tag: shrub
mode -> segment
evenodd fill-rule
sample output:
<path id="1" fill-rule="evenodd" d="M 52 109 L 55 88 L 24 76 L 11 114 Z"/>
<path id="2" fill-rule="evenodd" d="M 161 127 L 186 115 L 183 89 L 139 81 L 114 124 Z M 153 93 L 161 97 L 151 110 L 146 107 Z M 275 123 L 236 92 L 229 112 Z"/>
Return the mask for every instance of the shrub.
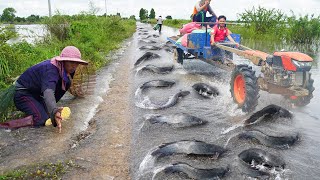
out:
<path id="1" fill-rule="evenodd" d="M 307 15 L 297 18 L 294 14 L 289 18 L 288 19 L 288 32 L 286 36 L 287 40 L 292 42 L 295 43 L 302 43 L 309 44 L 313 43 L 318 40 L 319 40 L 320 36 L 320 17 L 314 17 L 312 14 L 311 16 Z"/>

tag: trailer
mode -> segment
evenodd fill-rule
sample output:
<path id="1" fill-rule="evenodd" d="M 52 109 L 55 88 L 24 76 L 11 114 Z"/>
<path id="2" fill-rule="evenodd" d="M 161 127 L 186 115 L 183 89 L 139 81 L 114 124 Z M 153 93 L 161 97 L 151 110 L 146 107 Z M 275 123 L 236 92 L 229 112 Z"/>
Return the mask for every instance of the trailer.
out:
<path id="1" fill-rule="evenodd" d="M 222 51 L 222 49 L 217 47 L 213 49 L 210 44 L 210 35 L 206 28 L 206 32 L 193 33 L 189 34 L 188 38 L 188 42 L 186 47 L 177 42 L 181 36 L 177 36 L 167 37 L 167 40 L 176 46 L 176 50 L 174 52 L 174 58 L 177 62 L 182 64 L 184 59 L 198 59 L 206 62 L 212 65 L 217 66 L 224 69 L 228 68 L 233 67 L 232 58 L 233 60 L 233 54 L 228 51 Z M 240 40 L 241 38 L 239 34 L 231 34 L 232 38 L 238 43 L 240 44 Z M 226 39 L 226 43 L 220 43 L 219 46 L 231 47 L 235 46 Z M 226 53 L 227 58 L 221 59 L 222 54 L 220 53 Z M 222 60 L 226 60 L 225 62 Z"/>

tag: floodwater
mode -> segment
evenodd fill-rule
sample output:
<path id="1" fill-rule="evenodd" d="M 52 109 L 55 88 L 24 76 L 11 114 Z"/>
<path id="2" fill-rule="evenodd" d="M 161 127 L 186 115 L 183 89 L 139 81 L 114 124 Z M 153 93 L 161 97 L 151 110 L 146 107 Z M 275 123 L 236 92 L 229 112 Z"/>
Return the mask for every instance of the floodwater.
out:
<path id="1" fill-rule="evenodd" d="M 11 44 L 14 43 L 18 42 L 25 41 L 29 43 L 33 44 L 38 41 L 43 39 L 48 33 L 45 27 L 45 25 L 33 24 L 29 25 L 14 25 L 14 29 L 13 27 L 11 30 L 16 32 L 20 35 L 16 38 L 10 39 L 7 43 Z"/>
<path id="2" fill-rule="evenodd" d="M 134 91 L 145 82 L 153 80 L 172 80 L 176 82 L 171 88 L 152 88 L 142 94 L 154 103 L 165 103 L 169 97 L 182 90 L 191 91 L 189 95 L 183 98 L 173 107 L 161 110 L 153 110 L 141 108 L 141 104 L 134 107 L 132 147 L 132 159 L 131 166 L 133 179 L 187 179 L 185 175 L 177 173 L 173 174 L 166 174 L 160 171 L 164 166 L 178 162 L 184 162 L 196 168 L 210 168 L 229 167 L 230 171 L 224 179 L 248 179 L 248 168 L 243 166 L 237 155 L 248 148 L 259 148 L 284 159 L 286 166 L 282 171 L 272 171 L 271 179 L 318 179 L 320 175 L 319 169 L 320 159 L 320 152 L 316 149 L 320 146 L 319 124 L 320 112 L 317 111 L 319 98 L 319 72 L 317 64 L 319 60 L 319 51 L 312 55 L 315 61 L 314 67 L 311 71 L 315 87 L 314 96 L 310 104 L 301 108 L 291 108 L 287 100 L 280 95 L 276 95 L 261 91 L 257 111 L 270 104 L 275 104 L 286 108 L 292 112 L 294 116 L 292 119 L 280 118 L 258 124 L 245 128 L 240 125 L 248 116 L 240 111 L 231 98 L 229 80 L 230 82 L 230 73 L 207 64 L 198 60 L 185 60 L 183 67 L 173 62 L 173 54 L 162 50 L 151 50 L 162 58 L 147 61 L 138 66 L 150 64 L 160 66 L 175 65 L 173 72 L 163 75 L 145 72 L 137 74 L 133 71 L 134 81 Z M 155 159 L 149 154 L 152 150 L 164 143 L 176 142 L 182 140 L 198 140 L 228 148 L 228 152 L 218 159 L 214 159 L 201 157 L 177 155 Z M 270 135 L 277 136 L 292 135 L 297 133 L 301 136 L 298 143 L 286 150 L 273 149 L 254 143 L 234 138 L 235 134 L 250 129 L 259 130 Z M 150 114 L 170 115 L 175 113 L 186 113 L 209 121 L 206 125 L 182 128 L 174 128 L 166 124 L 152 124 L 144 121 L 143 116 Z M 134 44 L 137 48 L 137 53 L 132 58 L 136 60 L 144 54 L 147 50 L 139 50 L 138 48 L 147 44 L 136 41 L 152 34 L 160 34 L 149 25 L 138 24 L 138 28 L 143 28 L 134 35 Z M 192 89 L 192 85 L 199 82 L 203 82 L 218 88 L 220 95 L 211 99 L 202 98 Z M 159 43 L 153 45 L 158 46 L 166 42 L 166 37 L 178 34 L 178 30 L 164 26 L 159 38 L 151 38 Z M 236 64 L 242 63 L 251 64 L 240 57 L 234 56 Z M 132 94 L 132 104 L 138 105 Z M 147 30 L 147 34 L 143 35 L 141 31 Z M 259 43 L 254 48 L 259 49 Z"/>

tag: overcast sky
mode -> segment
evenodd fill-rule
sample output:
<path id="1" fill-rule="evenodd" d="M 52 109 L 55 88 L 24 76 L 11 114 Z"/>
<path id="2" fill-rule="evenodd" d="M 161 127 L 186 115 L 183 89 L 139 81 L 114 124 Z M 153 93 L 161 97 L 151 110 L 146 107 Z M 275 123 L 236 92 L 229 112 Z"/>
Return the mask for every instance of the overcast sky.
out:
<path id="1" fill-rule="evenodd" d="M 274 8 L 282 10 L 286 14 L 291 15 L 290 10 L 291 10 L 297 15 L 315 14 L 317 17 L 320 13 L 320 0 L 226 0 L 220 1 L 216 0 L 212 0 L 211 5 L 217 15 L 226 15 L 229 20 L 237 20 L 237 14 L 243 12 L 247 9 L 251 9 L 254 5 L 256 7 L 261 6 L 269 9 Z M 196 1 L 197 0 L 112 0 L 106 0 L 107 4 L 107 14 L 116 14 L 118 11 L 122 16 L 127 17 L 134 15 L 138 18 L 140 8 L 146 9 L 150 12 L 151 8 L 155 8 L 156 16 L 162 15 L 162 17 L 169 15 L 177 19 L 188 19 L 193 11 L 193 7 Z M 17 11 L 16 15 L 22 17 L 26 17 L 32 14 L 43 16 L 48 16 L 48 0 L 0 0 L 0 13 L 2 14 L 4 8 L 12 7 Z M 63 14 L 77 14 L 82 11 L 89 11 L 89 0 L 51 0 L 51 4 L 53 15 L 58 10 Z M 105 13 L 105 0 L 91 0 L 95 5 L 95 6 L 100 8 L 99 14 Z"/>

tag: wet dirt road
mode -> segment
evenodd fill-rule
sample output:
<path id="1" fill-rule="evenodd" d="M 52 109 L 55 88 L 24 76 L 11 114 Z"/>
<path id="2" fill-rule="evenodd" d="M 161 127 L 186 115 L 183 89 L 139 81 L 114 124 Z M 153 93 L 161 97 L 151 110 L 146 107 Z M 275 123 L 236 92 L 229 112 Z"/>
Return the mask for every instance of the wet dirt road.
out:
<path id="1" fill-rule="evenodd" d="M 131 132 L 131 124 L 129 103 L 130 69 L 131 50 L 136 47 L 131 46 L 132 38 L 123 43 L 123 48 L 109 55 L 109 57 L 115 61 L 109 66 L 101 69 L 97 74 L 97 83 L 94 94 L 83 98 L 78 98 L 74 99 L 71 95 L 66 95 L 60 103 L 70 107 L 72 111 L 72 115 L 70 119 L 63 123 L 63 129 L 61 134 L 57 133 L 56 129 L 52 127 L 46 127 L 37 129 L 31 128 L 22 128 L 17 130 L 11 131 L 0 130 L 0 173 L 4 173 L 13 169 L 25 166 L 32 166 L 39 163 L 45 164 L 58 162 L 71 161 L 79 166 L 68 171 L 61 179 L 130 179 L 129 172 L 129 163 Z"/>

